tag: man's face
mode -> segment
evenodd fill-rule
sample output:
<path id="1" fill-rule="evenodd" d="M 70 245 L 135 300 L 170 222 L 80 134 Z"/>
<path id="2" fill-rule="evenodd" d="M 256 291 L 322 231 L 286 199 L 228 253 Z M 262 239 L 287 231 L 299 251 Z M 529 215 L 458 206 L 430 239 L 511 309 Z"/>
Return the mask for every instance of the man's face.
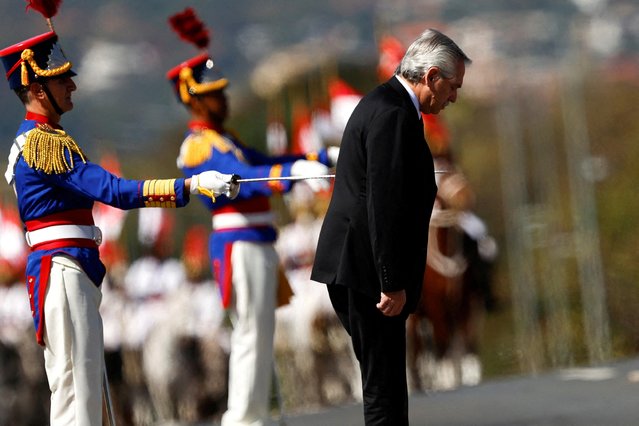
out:
<path id="1" fill-rule="evenodd" d="M 71 97 L 71 93 L 76 90 L 77 87 L 72 78 L 67 76 L 68 77 L 52 78 L 46 81 L 45 83 L 55 101 L 63 112 L 67 112 L 73 109 L 73 103 Z"/>
<path id="2" fill-rule="evenodd" d="M 450 103 L 454 103 L 457 98 L 457 92 L 462 86 L 465 73 L 465 64 L 461 59 L 457 65 L 453 77 L 449 78 L 444 78 L 438 70 L 434 75 L 427 75 L 423 78 L 427 79 L 426 84 L 430 90 L 430 94 L 424 102 L 420 102 L 422 112 L 433 114 L 437 114 L 442 110 Z"/>

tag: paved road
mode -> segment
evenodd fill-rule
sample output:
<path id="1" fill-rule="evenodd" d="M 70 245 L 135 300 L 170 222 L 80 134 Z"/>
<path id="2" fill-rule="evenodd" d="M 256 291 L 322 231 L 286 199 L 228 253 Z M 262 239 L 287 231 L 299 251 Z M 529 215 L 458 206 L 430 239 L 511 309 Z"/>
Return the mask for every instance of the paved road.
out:
<path id="1" fill-rule="evenodd" d="M 628 426 L 639 425 L 639 358 L 617 362 L 598 367 L 563 370 L 532 377 L 511 378 L 484 383 L 474 387 L 463 388 L 453 391 L 412 396 L 410 402 L 410 416 L 411 426 L 519 426 L 527 425 L 544 426 Z M 362 426 L 361 405 L 348 405 L 311 414 L 285 417 L 285 426 Z"/>

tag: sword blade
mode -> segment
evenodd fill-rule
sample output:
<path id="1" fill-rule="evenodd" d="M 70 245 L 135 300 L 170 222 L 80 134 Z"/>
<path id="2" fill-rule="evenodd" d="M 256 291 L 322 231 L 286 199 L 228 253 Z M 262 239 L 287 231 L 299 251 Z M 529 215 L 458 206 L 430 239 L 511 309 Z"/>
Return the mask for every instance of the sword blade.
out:
<path id="1" fill-rule="evenodd" d="M 271 181 L 291 180 L 293 181 L 297 180 L 318 179 L 323 179 L 334 178 L 335 176 L 333 173 L 328 175 L 306 176 L 285 176 L 275 177 L 253 178 L 239 178 L 234 181 L 240 183 L 254 182 Z"/>
<path id="2" fill-rule="evenodd" d="M 252 178 L 241 178 L 233 179 L 233 182 L 238 183 L 260 182 L 269 181 L 277 181 L 288 180 L 292 181 L 314 179 L 326 179 L 335 178 L 335 174 L 326 174 L 328 175 L 305 176 L 284 176 L 274 177 Z M 434 170 L 436 174 L 446 173 L 450 173 L 450 171 L 442 170 Z"/>

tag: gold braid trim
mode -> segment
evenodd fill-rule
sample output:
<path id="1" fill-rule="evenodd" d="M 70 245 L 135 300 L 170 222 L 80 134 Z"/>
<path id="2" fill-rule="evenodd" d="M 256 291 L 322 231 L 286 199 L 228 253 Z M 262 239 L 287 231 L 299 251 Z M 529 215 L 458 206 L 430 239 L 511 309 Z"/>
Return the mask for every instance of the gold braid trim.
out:
<path id="1" fill-rule="evenodd" d="M 74 167 L 73 153 L 77 153 L 85 164 L 87 159 L 84 154 L 73 138 L 63 131 L 55 129 L 45 124 L 38 127 L 28 132 L 22 153 L 25 160 L 30 167 L 44 172 L 48 174 L 59 174 L 71 171 Z M 68 151 L 69 157 L 68 162 L 64 151 Z"/>
<path id="2" fill-rule="evenodd" d="M 213 154 L 213 148 L 222 154 L 232 151 L 236 157 L 242 162 L 246 162 L 242 151 L 216 131 L 209 129 L 203 129 L 188 136 L 183 143 L 180 152 L 180 160 L 184 167 L 195 167 L 210 159 Z"/>
<path id="3" fill-rule="evenodd" d="M 143 195 L 145 207 L 152 207 L 175 208 L 176 204 L 175 183 L 176 179 L 153 179 L 144 181 L 143 188 Z"/>
<path id="4" fill-rule="evenodd" d="M 188 104 L 192 95 L 196 95 L 206 93 L 212 91 L 219 90 L 227 86 L 228 81 L 225 77 L 212 82 L 198 83 L 194 78 L 192 69 L 189 67 L 185 67 L 180 71 L 179 78 L 179 89 L 180 97 L 183 103 Z"/>
<path id="5" fill-rule="evenodd" d="M 72 63 L 68 62 L 56 68 L 44 70 L 40 68 L 34 58 L 34 52 L 30 49 L 25 49 L 21 54 L 21 58 L 23 61 L 21 67 L 21 82 L 23 86 L 29 85 L 27 63 L 29 64 L 36 75 L 43 77 L 54 77 L 68 72 L 72 67 Z"/>
<path id="6" fill-rule="evenodd" d="M 211 135 L 203 134 L 203 132 L 198 132 L 190 135 L 183 143 L 181 150 L 181 159 L 185 167 L 194 167 L 200 165 L 211 157 L 213 152 L 212 149 L 213 144 Z"/>

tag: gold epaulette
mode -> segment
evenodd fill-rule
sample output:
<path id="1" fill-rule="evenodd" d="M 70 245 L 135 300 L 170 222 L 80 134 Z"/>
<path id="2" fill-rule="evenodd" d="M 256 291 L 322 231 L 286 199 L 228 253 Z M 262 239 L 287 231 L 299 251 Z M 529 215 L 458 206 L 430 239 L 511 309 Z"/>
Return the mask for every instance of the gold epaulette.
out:
<path id="1" fill-rule="evenodd" d="M 22 154 L 27 164 L 32 168 L 43 171 L 48 174 L 58 174 L 68 172 L 74 168 L 73 154 L 77 153 L 85 164 L 87 159 L 84 154 L 72 137 L 62 130 L 55 129 L 47 125 L 40 125 L 27 134 Z M 69 161 L 66 160 L 65 151 L 69 153 Z"/>
<path id="2" fill-rule="evenodd" d="M 188 136 L 183 143 L 180 152 L 180 162 L 183 167 L 195 167 L 210 159 L 213 154 L 212 147 L 223 154 L 232 151 L 241 159 L 243 158 L 241 151 L 237 149 L 234 145 L 217 132 L 210 129 L 204 129 Z"/>
<path id="3" fill-rule="evenodd" d="M 177 179 L 155 179 L 144 181 L 143 192 L 145 207 L 151 207 L 176 208 L 175 180 Z"/>

